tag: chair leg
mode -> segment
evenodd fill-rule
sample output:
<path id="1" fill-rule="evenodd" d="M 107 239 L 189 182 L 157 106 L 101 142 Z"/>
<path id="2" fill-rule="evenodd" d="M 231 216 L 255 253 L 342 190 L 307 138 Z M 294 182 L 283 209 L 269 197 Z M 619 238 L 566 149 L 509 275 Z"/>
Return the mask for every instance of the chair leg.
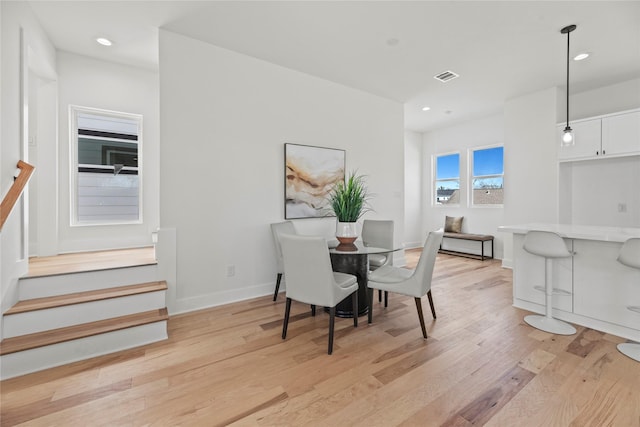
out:
<path id="1" fill-rule="evenodd" d="M 382 290 L 378 290 L 378 302 L 382 302 Z"/>
<path id="2" fill-rule="evenodd" d="M 354 327 L 358 327 L 358 311 L 359 307 L 358 300 L 358 290 L 356 289 L 352 295 L 352 301 L 353 319 Z"/>
<path id="3" fill-rule="evenodd" d="M 329 334 L 328 343 L 328 354 L 330 355 L 332 354 L 333 346 L 334 333 L 335 313 L 336 309 L 335 306 L 330 308 Z"/>
<path id="4" fill-rule="evenodd" d="M 416 307 L 417 309 L 423 336 L 426 340 L 427 334 L 424 320 L 423 315 L 421 300 L 420 298 L 416 297 L 415 298 Z"/>
<path id="5" fill-rule="evenodd" d="M 368 323 L 371 324 L 372 322 L 373 302 L 373 297 L 374 291 L 371 287 L 367 289 L 368 303 Z"/>
<path id="6" fill-rule="evenodd" d="M 273 301 L 276 301 L 277 299 L 278 294 L 282 276 L 282 273 L 278 273 L 277 276 L 277 278 L 275 290 L 274 294 Z"/>
<path id="7" fill-rule="evenodd" d="M 388 306 L 388 291 L 385 291 L 384 294 L 384 307 L 387 308 Z"/>
<path id="8" fill-rule="evenodd" d="M 284 319 L 282 335 L 282 339 L 285 339 L 286 337 L 288 324 L 290 313 L 291 302 L 291 298 L 286 298 L 285 316 Z"/>
<path id="9" fill-rule="evenodd" d="M 431 290 L 430 289 L 427 293 L 428 298 L 432 314 L 434 319 L 436 319 L 436 314 L 433 301 Z"/>
<path id="10" fill-rule="evenodd" d="M 311 305 L 311 310 L 312 316 L 314 316 L 315 318 L 316 312 L 316 305 Z"/>

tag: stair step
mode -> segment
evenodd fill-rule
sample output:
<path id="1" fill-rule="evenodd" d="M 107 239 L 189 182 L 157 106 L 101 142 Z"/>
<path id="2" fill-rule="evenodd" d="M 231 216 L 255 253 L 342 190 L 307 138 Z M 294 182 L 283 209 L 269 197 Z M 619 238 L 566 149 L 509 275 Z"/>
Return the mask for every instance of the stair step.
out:
<path id="1" fill-rule="evenodd" d="M 158 264 L 142 266 L 117 268 L 105 270 L 81 272 L 67 274 L 33 277 L 24 277 L 19 279 L 19 300 L 23 301 L 38 298 L 57 296 L 108 288 L 132 285 L 160 280 L 158 273 Z"/>
<path id="2" fill-rule="evenodd" d="M 97 290 L 47 297 L 30 299 L 19 302 L 4 313 L 8 315 L 64 306 L 108 299 L 151 292 L 161 291 L 167 289 L 167 284 L 164 280 L 145 283 Z"/>
<path id="3" fill-rule="evenodd" d="M 168 313 L 166 308 L 160 309 L 88 323 L 62 328 L 31 334 L 14 337 L 5 339 L 0 342 L 0 355 L 8 354 L 87 337 L 128 328 L 167 320 L 168 318 Z"/>
<path id="4" fill-rule="evenodd" d="M 72 253 L 64 254 L 48 257 L 35 257 L 29 259 L 29 269 L 28 278 L 92 271 L 96 271 L 157 264 L 155 257 L 155 248 L 151 247 L 124 249 L 101 251 Z"/>

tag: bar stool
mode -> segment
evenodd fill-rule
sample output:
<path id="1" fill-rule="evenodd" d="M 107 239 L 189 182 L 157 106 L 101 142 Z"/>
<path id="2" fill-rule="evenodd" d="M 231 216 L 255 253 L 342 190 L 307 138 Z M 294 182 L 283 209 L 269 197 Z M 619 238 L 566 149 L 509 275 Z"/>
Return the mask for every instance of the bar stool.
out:
<path id="1" fill-rule="evenodd" d="M 617 261 L 626 266 L 633 268 L 640 269 L 640 238 L 630 238 L 624 242 L 618 256 Z M 618 351 L 636 361 L 640 362 L 640 343 L 622 343 L 617 346 Z M 627 309 L 640 314 L 640 306 L 628 306 Z"/>
<path id="2" fill-rule="evenodd" d="M 545 258 L 545 285 L 544 289 L 537 287 L 535 289 L 544 290 L 546 298 L 545 303 L 545 316 L 539 315 L 529 315 L 524 318 L 524 321 L 531 326 L 549 333 L 564 335 L 571 335 L 576 333 L 576 329 L 571 325 L 565 322 L 552 317 L 552 298 L 554 291 L 552 284 L 552 269 L 553 259 L 573 257 L 573 255 L 567 248 L 562 238 L 557 234 L 552 232 L 538 231 L 529 231 L 525 236 L 523 247 L 524 250 L 534 255 L 540 256 Z M 558 293 L 571 295 L 565 291 L 559 291 Z"/>

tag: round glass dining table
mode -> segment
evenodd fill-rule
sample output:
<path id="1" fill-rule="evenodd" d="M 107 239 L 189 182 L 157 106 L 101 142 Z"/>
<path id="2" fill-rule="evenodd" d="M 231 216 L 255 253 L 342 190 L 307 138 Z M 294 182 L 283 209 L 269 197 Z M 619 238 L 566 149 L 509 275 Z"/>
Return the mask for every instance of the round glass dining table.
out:
<path id="1" fill-rule="evenodd" d="M 368 256 L 371 254 L 382 254 L 389 253 L 403 249 L 402 247 L 398 248 L 386 248 L 367 246 L 361 241 L 357 241 L 351 244 L 344 244 L 330 245 L 329 250 L 333 271 L 351 274 L 357 276 L 358 288 L 358 316 L 366 315 L 368 311 L 367 290 L 367 285 L 369 266 Z M 340 317 L 353 317 L 353 306 L 350 296 L 336 306 L 336 315 Z"/>

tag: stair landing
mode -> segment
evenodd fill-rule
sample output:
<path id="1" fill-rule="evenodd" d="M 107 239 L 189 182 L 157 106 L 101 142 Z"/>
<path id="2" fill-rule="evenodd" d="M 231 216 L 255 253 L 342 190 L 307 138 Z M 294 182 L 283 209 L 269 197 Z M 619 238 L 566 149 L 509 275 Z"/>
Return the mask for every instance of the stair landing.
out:
<path id="1" fill-rule="evenodd" d="M 46 257 L 33 257 L 29 259 L 29 270 L 26 277 L 38 277 L 92 271 L 136 266 L 153 265 L 157 264 L 155 256 L 155 249 L 152 245 L 148 247 L 88 252 L 72 253 Z"/>

